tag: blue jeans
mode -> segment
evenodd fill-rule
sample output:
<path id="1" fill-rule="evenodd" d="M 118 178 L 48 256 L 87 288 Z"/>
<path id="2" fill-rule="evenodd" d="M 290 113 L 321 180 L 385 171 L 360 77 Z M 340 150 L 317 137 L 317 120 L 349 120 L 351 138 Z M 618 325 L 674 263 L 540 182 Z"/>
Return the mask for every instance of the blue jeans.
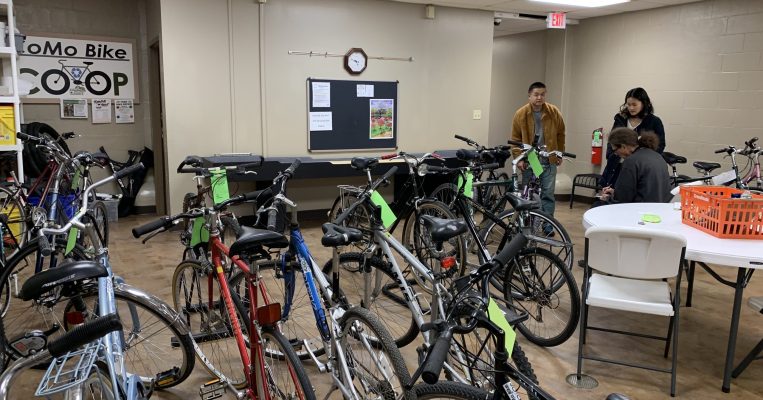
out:
<path id="1" fill-rule="evenodd" d="M 557 165 L 543 165 L 544 171 L 539 177 L 541 189 L 541 209 L 546 213 L 552 216 L 554 215 L 555 207 L 555 182 L 557 170 Z M 532 170 L 528 167 L 523 174 L 523 182 L 528 182 L 532 174 Z"/>

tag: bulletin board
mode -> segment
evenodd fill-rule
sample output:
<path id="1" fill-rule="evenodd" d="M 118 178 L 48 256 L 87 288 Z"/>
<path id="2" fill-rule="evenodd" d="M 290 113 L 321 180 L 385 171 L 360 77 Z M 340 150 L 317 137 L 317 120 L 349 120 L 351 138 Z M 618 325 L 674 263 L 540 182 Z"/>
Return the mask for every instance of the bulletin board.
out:
<path id="1" fill-rule="evenodd" d="M 336 80 L 311 78 L 307 80 L 308 108 L 308 150 L 312 152 L 387 149 L 396 149 L 398 136 L 397 123 L 399 117 L 397 104 L 398 82 L 384 81 L 374 81 Z"/>

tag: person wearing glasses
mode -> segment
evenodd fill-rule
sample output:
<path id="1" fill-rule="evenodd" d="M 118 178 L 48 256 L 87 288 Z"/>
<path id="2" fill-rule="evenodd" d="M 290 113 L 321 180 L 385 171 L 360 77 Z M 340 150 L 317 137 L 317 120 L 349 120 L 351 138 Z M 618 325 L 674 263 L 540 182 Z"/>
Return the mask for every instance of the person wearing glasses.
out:
<path id="1" fill-rule="evenodd" d="M 621 171 L 614 187 L 610 186 L 603 188 L 600 202 L 606 204 L 619 203 L 650 202 L 668 202 L 672 199 L 670 178 L 667 164 L 660 153 L 658 153 L 659 143 L 658 136 L 651 132 L 642 132 L 640 136 L 636 131 L 628 128 L 616 128 L 609 134 L 609 144 L 613 152 L 623 160 Z"/>

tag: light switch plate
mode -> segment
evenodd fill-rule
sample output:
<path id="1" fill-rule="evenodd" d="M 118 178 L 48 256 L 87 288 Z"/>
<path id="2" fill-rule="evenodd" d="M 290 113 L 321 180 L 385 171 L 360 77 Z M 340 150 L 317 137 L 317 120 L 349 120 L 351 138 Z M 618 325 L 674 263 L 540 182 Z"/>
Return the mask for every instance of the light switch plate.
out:
<path id="1" fill-rule="evenodd" d="M 475 120 L 479 120 L 482 118 L 482 114 L 481 110 L 477 109 L 475 110 L 473 110 L 473 119 Z"/>

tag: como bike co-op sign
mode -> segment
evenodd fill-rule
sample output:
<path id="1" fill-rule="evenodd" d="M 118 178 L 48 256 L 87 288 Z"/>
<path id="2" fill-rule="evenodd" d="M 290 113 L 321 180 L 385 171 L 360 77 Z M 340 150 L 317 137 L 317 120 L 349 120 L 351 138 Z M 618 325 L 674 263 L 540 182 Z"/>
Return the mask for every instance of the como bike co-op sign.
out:
<path id="1" fill-rule="evenodd" d="M 136 77 L 134 60 L 133 43 L 128 41 L 124 42 L 80 39 L 28 36 L 24 45 L 24 52 L 19 55 L 19 78 L 33 83 L 27 99 L 41 99 L 78 98 L 95 99 L 99 98 L 120 99 L 134 99 L 136 95 Z"/>

